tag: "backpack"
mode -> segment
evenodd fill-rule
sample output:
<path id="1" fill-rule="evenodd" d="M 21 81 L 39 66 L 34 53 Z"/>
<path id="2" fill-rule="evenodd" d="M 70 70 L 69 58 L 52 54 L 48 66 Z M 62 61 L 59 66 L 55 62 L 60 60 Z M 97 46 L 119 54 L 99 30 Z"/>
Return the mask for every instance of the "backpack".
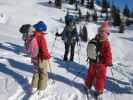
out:
<path id="1" fill-rule="evenodd" d="M 34 37 L 29 37 L 29 40 L 27 40 L 27 47 L 26 49 L 27 53 L 32 57 L 30 58 L 34 58 L 37 57 L 39 52 L 39 48 L 38 43 L 35 37 L 33 36 Z M 27 37 L 27 39 L 28 39 L 28 38 Z"/>
<path id="2" fill-rule="evenodd" d="M 87 61 L 89 58 L 89 60 L 94 62 L 98 62 L 100 55 L 101 57 L 100 48 L 100 43 L 95 39 L 93 39 L 89 41 L 87 45 Z"/>

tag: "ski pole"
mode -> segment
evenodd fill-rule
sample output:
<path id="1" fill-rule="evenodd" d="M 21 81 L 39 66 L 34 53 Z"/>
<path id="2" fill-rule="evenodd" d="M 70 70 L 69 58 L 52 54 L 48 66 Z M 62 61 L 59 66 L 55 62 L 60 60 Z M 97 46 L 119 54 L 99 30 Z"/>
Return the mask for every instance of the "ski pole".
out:
<path id="1" fill-rule="evenodd" d="M 57 36 L 56 35 L 54 41 L 52 45 L 51 53 L 52 55 L 56 42 Z"/>
<path id="2" fill-rule="evenodd" d="M 111 73 L 113 78 L 114 77 L 113 70 L 113 68 L 111 68 Z"/>
<path id="3" fill-rule="evenodd" d="M 79 44 L 81 43 L 77 44 L 79 48 L 78 49 L 78 53 L 79 63 L 80 65 L 80 54 L 81 48 L 81 44 Z"/>
<path id="4" fill-rule="evenodd" d="M 80 65 L 80 53 L 79 55 L 81 48 L 80 42 L 79 45 L 77 42 L 78 48 L 79 46 L 78 53 L 79 63 Z M 82 73 L 82 69 L 81 71 L 77 73 L 77 74 L 72 80 L 74 81 L 77 77 L 78 76 Z"/>
<path id="5" fill-rule="evenodd" d="M 111 72 L 113 78 L 114 76 L 114 75 L 113 71 L 114 67 L 113 68 L 114 64 L 109 64 L 111 65 L 108 65 L 111 69 L 110 68 Z"/>
<path id="6" fill-rule="evenodd" d="M 52 73 L 53 75 L 52 76 L 53 82 L 51 83 L 55 84 L 55 82 L 54 75 L 52 71 L 51 65 L 49 60 L 48 63 L 49 61 L 49 65 L 50 73 Z"/>

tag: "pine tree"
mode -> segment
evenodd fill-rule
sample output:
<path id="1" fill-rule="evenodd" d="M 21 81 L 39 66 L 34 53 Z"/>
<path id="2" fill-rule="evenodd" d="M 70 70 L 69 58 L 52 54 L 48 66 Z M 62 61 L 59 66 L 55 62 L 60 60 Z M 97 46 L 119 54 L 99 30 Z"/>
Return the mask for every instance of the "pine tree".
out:
<path id="1" fill-rule="evenodd" d="M 84 5 L 85 0 L 81 0 L 81 5 Z"/>
<path id="2" fill-rule="evenodd" d="M 93 21 L 96 22 L 97 22 L 98 16 L 97 17 L 97 12 L 95 10 L 94 13 L 92 17 L 93 17 Z"/>
<path id="3" fill-rule="evenodd" d="M 90 20 L 90 14 L 87 10 L 86 17 L 86 21 L 89 22 Z"/>
<path id="4" fill-rule="evenodd" d="M 102 13 L 104 13 L 108 12 L 108 4 L 107 0 L 102 0 Z"/>
<path id="5" fill-rule="evenodd" d="M 110 4 L 111 3 L 107 2 L 107 8 L 110 8 Z"/>
<path id="6" fill-rule="evenodd" d="M 62 0 L 55 0 L 55 6 L 59 8 L 63 7 L 62 6 Z"/>
<path id="7" fill-rule="evenodd" d="M 130 12 L 130 17 L 133 18 L 133 8 L 131 14 Z"/>
<path id="8" fill-rule="evenodd" d="M 90 9 L 94 9 L 94 1 L 96 0 L 91 0 L 90 3 Z"/>
<path id="9" fill-rule="evenodd" d="M 81 20 L 82 16 L 82 13 L 80 9 L 79 10 L 78 12 L 79 16 L 79 20 Z"/>
<path id="10" fill-rule="evenodd" d="M 75 10 L 79 10 L 78 9 L 79 2 L 77 0 L 75 3 Z"/>
<path id="11" fill-rule="evenodd" d="M 120 26 L 122 22 L 120 15 L 120 9 L 119 11 L 118 7 L 114 13 L 113 18 L 113 25 L 116 26 Z"/>
<path id="12" fill-rule="evenodd" d="M 114 3 L 112 3 L 111 12 L 111 16 L 114 17 L 116 13 L 117 8 L 116 7 Z"/>
<path id="13" fill-rule="evenodd" d="M 80 36 L 82 41 L 87 42 L 88 40 L 88 34 L 86 26 L 84 25 L 82 29 L 80 27 Z"/>
<path id="14" fill-rule="evenodd" d="M 131 20 L 128 19 L 127 18 L 125 22 L 126 26 L 129 26 L 131 24 Z"/>
<path id="15" fill-rule="evenodd" d="M 69 0 L 69 4 L 74 4 L 76 1 L 77 0 Z"/>
<path id="16" fill-rule="evenodd" d="M 86 6 L 89 10 L 90 6 L 90 0 L 87 0 L 87 5 Z"/>
<path id="17" fill-rule="evenodd" d="M 51 4 L 53 2 L 50 0 L 49 1 L 48 3 Z"/>
<path id="18" fill-rule="evenodd" d="M 90 9 L 94 9 L 94 1 L 96 0 L 87 0 L 87 8 Z"/>
<path id="19" fill-rule="evenodd" d="M 127 17 L 130 17 L 130 11 L 127 5 L 125 5 L 125 7 L 123 11 L 123 15 Z"/>
<path id="20" fill-rule="evenodd" d="M 124 23 L 120 23 L 122 24 L 119 26 L 119 33 L 124 33 L 125 27 L 124 28 Z"/>

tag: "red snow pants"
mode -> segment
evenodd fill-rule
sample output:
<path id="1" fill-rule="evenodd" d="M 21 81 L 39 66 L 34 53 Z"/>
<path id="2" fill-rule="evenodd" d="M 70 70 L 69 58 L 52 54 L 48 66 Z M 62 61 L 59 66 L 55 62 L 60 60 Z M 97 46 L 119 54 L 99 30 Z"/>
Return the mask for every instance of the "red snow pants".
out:
<path id="1" fill-rule="evenodd" d="M 106 76 L 106 72 L 107 68 L 104 64 L 90 64 L 87 75 L 85 82 L 85 85 L 89 88 L 91 88 L 92 84 L 93 86 L 93 81 L 95 84 L 95 88 L 97 92 L 102 93 L 103 93 L 105 85 Z"/>

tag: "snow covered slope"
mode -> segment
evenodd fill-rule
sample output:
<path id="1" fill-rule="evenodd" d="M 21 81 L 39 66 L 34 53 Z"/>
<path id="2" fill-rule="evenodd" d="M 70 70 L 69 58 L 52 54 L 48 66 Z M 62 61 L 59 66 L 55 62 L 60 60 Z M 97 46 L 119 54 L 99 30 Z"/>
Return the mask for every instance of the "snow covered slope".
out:
<path id="1" fill-rule="evenodd" d="M 75 62 L 62 62 L 64 51 L 64 45 L 61 39 L 59 38 L 55 41 L 55 35 L 56 30 L 62 31 L 64 24 L 59 21 L 60 19 L 64 17 L 66 13 L 66 9 L 70 9 L 73 11 L 73 6 L 67 5 L 69 4 L 64 4 L 62 10 L 58 9 L 53 6 L 50 7 L 47 2 L 49 1 L 47 0 L 0 0 L 0 7 L 8 16 L 8 21 L 4 24 L 0 24 L 0 98 L 3 98 L 3 100 L 62 100 L 86 100 L 86 96 L 84 92 L 84 81 L 88 67 L 85 61 L 86 57 L 86 43 L 81 43 L 81 49 L 77 45 L 76 48 Z M 114 30 L 117 30 L 111 26 L 111 31 L 110 40 L 112 45 L 113 57 L 114 66 L 111 68 L 108 68 L 108 78 L 106 83 L 106 87 L 104 96 L 104 100 L 131 100 L 133 97 L 133 65 L 132 61 L 133 57 L 132 51 L 133 45 L 133 27 L 127 29 L 125 34 L 116 33 Z M 33 95 L 30 94 L 31 88 L 30 84 L 32 76 L 32 65 L 28 56 L 24 52 L 23 42 L 21 38 L 21 34 L 17 31 L 22 24 L 28 23 L 33 24 L 42 19 L 48 26 L 47 35 L 48 45 L 51 52 L 52 49 L 52 58 L 51 63 L 52 73 L 49 68 L 49 85 L 43 97 L 39 98 L 37 94 Z M 92 23 L 88 23 L 87 26 L 88 33 L 88 37 L 90 38 L 94 37 L 97 31 L 98 25 Z M 83 26 L 86 23 L 82 22 L 77 27 Z M 52 83 L 54 79 L 55 83 Z M 111 72 L 112 68 L 113 75 Z M 56 44 L 54 47 L 54 43 Z"/>

